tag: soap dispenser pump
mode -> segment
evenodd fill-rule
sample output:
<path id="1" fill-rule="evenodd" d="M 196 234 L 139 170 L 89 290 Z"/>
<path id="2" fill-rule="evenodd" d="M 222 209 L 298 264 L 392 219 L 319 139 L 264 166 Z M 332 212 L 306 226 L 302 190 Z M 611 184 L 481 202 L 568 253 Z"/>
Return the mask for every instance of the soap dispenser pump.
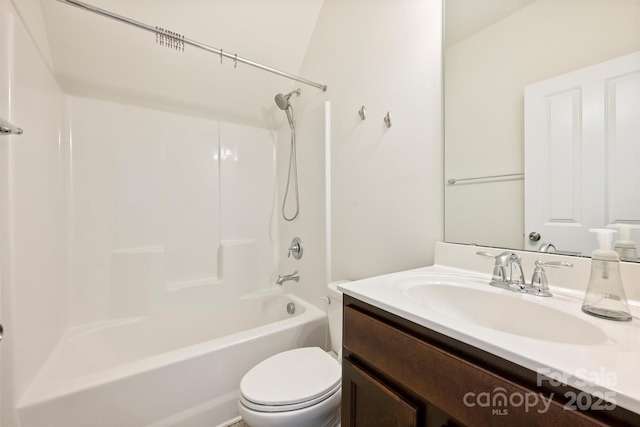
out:
<path id="1" fill-rule="evenodd" d="M 624 290 L 620 273 L 620 259 L 618 253 L 611 249 L 612 234 L 617 231 L 609 229 L 591 229 L 590 231 L 598 234 L 599 248 L 592 252 L 591 267 L 591 273 L 582 308 L 585 313 L 602 318 L 620 321 L 627 321 L 631 320 L 630 310 Z"/>
<path id="2" fill-rule="evenodd" d="M 619 234 L 619 238 L 614 243 L 614 250 L 619 254 L 621 261 L 638 261 L 637 254 L 637 250 L 636 243 L 631 239 L 630 234 L 630 226 L 627 224 L 618 224 L 617 227 Z"/>

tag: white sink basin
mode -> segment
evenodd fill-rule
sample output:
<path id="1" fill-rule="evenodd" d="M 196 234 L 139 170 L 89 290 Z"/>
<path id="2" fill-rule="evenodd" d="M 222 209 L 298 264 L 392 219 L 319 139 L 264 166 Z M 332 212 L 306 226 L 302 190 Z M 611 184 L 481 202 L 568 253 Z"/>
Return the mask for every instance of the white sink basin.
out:
<path id="1" fill-rule="evenodd" d="M 428 273 L 402 276 L 390 280 L 390 286 L 400 289 L 405 297 L 432 311 L 476 325 L 510 334 L 546 341 L 579 345 L 596 345 L 606 341 L 607 335 L 598 327 L 576 316 L 548 306 L 551 298 L 536 297 L 490 287 L 486 281 L 469 277 Z"/>

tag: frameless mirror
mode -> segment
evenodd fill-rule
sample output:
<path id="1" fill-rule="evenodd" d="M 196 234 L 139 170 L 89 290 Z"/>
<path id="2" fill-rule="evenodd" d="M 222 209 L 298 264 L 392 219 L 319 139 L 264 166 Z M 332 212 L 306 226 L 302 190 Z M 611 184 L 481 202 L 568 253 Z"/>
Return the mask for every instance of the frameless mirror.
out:
<path id="1" fill-rule="evenodd" d="M 588 229 L 627 225 L 630 239 L 640 248 L 640 0 L 445 0 L 445 241 L 527 250 L 546 251 L 588 256 L 597 246 L 597 239 Z"/>

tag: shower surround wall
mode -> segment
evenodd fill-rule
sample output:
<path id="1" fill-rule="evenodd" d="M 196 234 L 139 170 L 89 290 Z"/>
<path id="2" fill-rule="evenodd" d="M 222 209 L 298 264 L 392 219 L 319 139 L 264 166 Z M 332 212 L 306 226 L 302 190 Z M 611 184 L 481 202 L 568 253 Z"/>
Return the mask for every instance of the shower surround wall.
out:
<path id="1" fill-rule="evenodd" d="M 25 130 L 22 136 L 3 137 L 0 141 L 0 306 L 4 335 L 0 348 L 1 367 L 0 378 L 2 414 L 0 426 L 16 426 L 14 407 L 19 397 L 24 393 L 35 374 L 67 327 L 67 265 L 66 182 L 68 167 L 68 144 L 60 139 L 64 96 L 10 2 L 0 0 L 0 49 L 2 56 L 0 63 L 0 114 Z"/>
<path id="2" fill-rule="evenodd" d="M 274 137 L 269 130 L 72 96 L 63 93 L 54 79 L 45 53 L 35 45 L 10 1 L 0 2 L 0 41 L 4 59 L 0 64 L 0 114 L 24 129 L 24 136 L 6 138 L 0 142 L 0 257 L 1 312 L 5 335 L 0 346 L 2 426 L 20 425 L 14 410 L 61 337 L 69 331 L 92 324 L 103 325 L 118 319 L 146 316 L 175 316 L 204 307 L 213 311 L 233 298 L 271 287 L 275 276 L 273 247 L 278 225 L 273 220 L 274 178 Z"/>
<path id="3" fill-rule="evenodd" d="M 70 300 L 84 303 L 70 305 L 71 324 L 82 324 L 111 318 L 149 315 L 154 309 L 191 310 L 192 304 L 205 303 L 200 297 L 190 302 L 162 297 L 163 292 L 170 291 L 174 296 L 191 293 L 201 295 L 208 286 L 217 297 L 205 302 L 213 307 L 229 303 L 219 293 L 238 295 L 269 286 L 273 268 L 272 246 L 269 234 L 274 191 L 273 144 L 270 131 L 83 98 L 67 97 L 67 111 L 70 122 L 73 159 L 71 188 L 72 202 Z M 254 276 L 243 283 L 253 283 L 254 289 L 228 288 L 220 259 L 226 251 L 243 251 Z"/>

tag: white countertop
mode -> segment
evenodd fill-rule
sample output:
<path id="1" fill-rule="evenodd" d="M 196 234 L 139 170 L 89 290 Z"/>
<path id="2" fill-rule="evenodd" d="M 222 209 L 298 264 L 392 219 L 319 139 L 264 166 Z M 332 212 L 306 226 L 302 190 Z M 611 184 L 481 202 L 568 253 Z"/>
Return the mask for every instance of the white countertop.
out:
<path id="1" fill-rule="evenodd" d="M 339 284 L 338 289 L 347 294 L 369 304 L 460 341 L 552 378 L 561 378 L 563 383 L 640 414 L 640 311 L 638 306 L 632 306 L 633 319 L 629 322 L 617 322 L 594 317 L 581 312 L 583 293 L 551 286 L 554 297 L 545 298 L 522 294 L 489 286 L 491 275 L 442 266 L 432 266 Z M 600 329 L 607 337 L 588 344 L 571 344 L 531 338 L 480 326 L 459 317 L 446 315 L 444 310 L 434 310 L 409 297 L 401 288 L 391 284 L 408 275 L 418 277 L 422 274 L 434 272 L 466 277 L 487 292 L 506 295 L 525 300 L 572 315 Z M 545 322 L 541 319 L 531 318 L 531 329 Z M 510 306 L 504 306 L 504 321 L 509 322 Z M 556 324 L 553 328 L 562 328 L 563 324 Z"/>

